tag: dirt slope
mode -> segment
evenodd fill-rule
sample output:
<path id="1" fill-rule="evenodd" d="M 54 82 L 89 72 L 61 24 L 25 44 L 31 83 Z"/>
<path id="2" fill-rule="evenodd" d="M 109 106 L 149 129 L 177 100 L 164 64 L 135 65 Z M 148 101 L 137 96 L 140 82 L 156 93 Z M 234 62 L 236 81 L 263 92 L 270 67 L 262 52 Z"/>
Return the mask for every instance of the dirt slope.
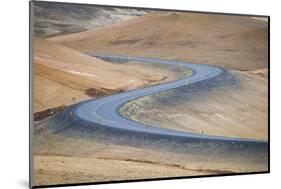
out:
<path id="1" fill-rule="evenodd" d="M 251 70 L 267 68 L 267 40 L 268 36 L 267 21 L 254 19 L 250 17 L 214 15 L 189 13 L 176 13 L 158 12 L 147 14 L 141 17 L 95 30 L 90 30 L 83 32 L 50 38 L 50 40 L 60 43 L 80 51 L 92 51 L 113 54 L 135 55 L 171 59 L 190 61 L 197 63 L 201 63 L 221 66 L 228 69 L 241 70 Z"/>
<path id="2" fill-rule="evenodd" d="M 193 97 L 189 100 L 171 103 L 168 103 L 161 99 L 165 98 L 166 93 L 148 96 L 140 98 L 131 102 L 126 103 L 121 109 L 121 113 L 127 117 L 136 121 L 165 128 L 171 128 L 175 130 L 190 132 L 199 134 L 221 136 L 237 138 L 248 138 L 262 140 L 268 140 L 268 95 L 267 78 L 263 75 L 260 74 L 264 72 L 253 73 L 235 72 L 235 74 L 239 79 L 239 86 L 227 87 L 221 89 L 211 90 L 201 95 L 199 94 Z M 182 98 L 189 93 L 188 91 L 178 96 L 178 99 Z M 149 108 L 151 107 L 158 107 L 156 108 Z"/>
<path id="3" fill-rule="evenodd" d="M 210 154 L 208 157 L 196 154 L 179 154 L 166 151 L 132 147 L 108 144 L 82 138 L 78 138 L 64 137 L 56 134 L 52 134 L 35 142 L 35 153 L 34 160 L 35 184 L 38 185 L 69 183 L 94 182 L 119 180 L 138 179 L 185 176 L 204 175 L 209 175 L 231 173 L 262 171 L 267 170 L 267 166 L 263 162 L 255 161 L 255 157 L 239 158 L 235 155 L 225 156 L 221 157 L 219 153 Z"/>
<path id="4" fill-rule="evenodd" d="M 133 65 L 125 64 L 119 65 L 110 63 L 82 54 L 77 51 L 40 38 L 35 38 L 34 43 L 35 56 L 34 59 L 34 82 L 35 112 L 44 110 L 62 105 L 68 105 L 92 97 L 110 94 L 122 91 L 133 89 L 138 87 L 142 87 L 148 84 L 155 84 L 159 82 L 165 82 L 168 80 L 173 79 L 173 74 L 165 69 L 160 69 L 152 68 L 140 65 Z"/>
<path id="5" fill-rule="evenodd" d="M 211 92 L 193 99 L 189 102 L 169 106 L 165 104 L 155 104 L 153 100 L 148 97 L 134 101 L 137 107 L 129 106 L 130 110 L 135 110 L 135 120 L 147 123 L 156 124 L 161 127 L 199 133 L 233 137 L 252 138 L 267 140 L 267 115 L 267 74 L 267 23 L 263 20 L 234 16 L 205 15 L 186 13 L 152 13 L 135 19 L 94 30 L 52 38 L 48 41 L 37 38 L 35 42 L 35 106 L 37 110 L 57 106 L 61 103 L 70 104 L 83 99 L 89 98 L 89 93 L 96 96 L 139 87 L 147 83 L 164 82 L 174 77 L 171 73 L 167 71 L 135 65 L 115 65 L 84 55 L 79 52 L 90 51 L 112 54 L 132 55 L 181 60 L 221 66 L 228 69 L 241 70 L 247 70 L 247 72 L 232 72 L 240 78 L 240 86 L 232 89 Z M 131 147 L 106 144 L 84 138 L 76 138 L 66 137 L 51 133 L 48 137 L 37 136 L 34 145 L 34 168 L 36 184 L 51 184 L 128 179 L 137 179 L 163 177 L 247 172 L 264 171 L 268 169 L 267 162 L 256 161 L 253 156 L 243 160 L 232 155 L 221 157 L 215 152 L 207 156 L 199 156 L 195 154 L 181 154 Z M 150 110 L 144 109 L 147 104 L 158 107 Z M 57 42 L 70 48 L 56 44 L 49 41 Z"/>

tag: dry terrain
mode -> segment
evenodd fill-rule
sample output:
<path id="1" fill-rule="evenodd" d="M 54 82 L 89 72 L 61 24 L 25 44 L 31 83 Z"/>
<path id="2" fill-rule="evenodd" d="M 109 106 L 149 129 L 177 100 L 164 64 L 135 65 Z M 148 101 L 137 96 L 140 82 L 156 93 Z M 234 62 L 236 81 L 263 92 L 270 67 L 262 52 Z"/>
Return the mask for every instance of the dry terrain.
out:
<path id="1" fill-rule="evenodd" d="M 153 98 L 147 97 L 134 101 L 135 105 L 127 104 L 128 110 L 136 110 L 131 118 L 142 122 L 154 124 L 163 127 L 206 134 L 267 140 L 268 101 L 267 84 L 268 79 L 267 22 L 263 20 L 237 16 L 225 16 L 189 13 L 152 12 L 129 20 L 82 32 L 54 37 L 46 40 L 39 38 L 35 39 L 34 77 L 35 87 L 34 103 L 36 112 L 64 105 L 73 104 L 82 100 L 98 96 L 106 95 L 154 84 L 165 82 L 179 78 L 179 73 L 169 69 L 138 64 L 112 64 L 83 54 L 83 52 L 93 52 L 105 54 L 112 54 L 131 55 L 176 60 L 181 60 L 218 66 L 228 69 L 239 78 L 239 85 L 219 90 L 213 90 L 195 97 L 190 101 L 172 106 L 155 103 Z M 109 144 L 92 139 L 67 137 L 54 133 L 44 136 L 35 136 L 34 157 L 35 184 L 51 184 L 104 181 L 198 175 L 261 171 L 267 171 L 267 164 L 263 162 L 257 162 L 251 159 L 240 159 L 231 155 L 218 158 L 219 154 L 214 153 L 207 157 L 190 154 L 180 154 L 155 150 Z M 144 103 L 158 106 L 153 109 L 144 111 Z"/>
<path id="2" fill-rule="evenodd" d="M 267 139 L 268 129 L 267 121 L 268 97 L 267 91 L 268 41 L 267 19 L 258 19 L 250 17 L 186 13 L 178 13 L 154 12 L 120 23 L 93 30 L 50 38 L 49 40 L 62 44 L 82 52 L 100 52 L 110 54 L 132 55 L 177 60 L 181 60 L 218 66 L 231 70 L 240 79 L 240 86 L 232 89 L 212 92 L 206 96 L 172 107 L 162 104 L 150 111 L 144 107 L 143 103 L 150 104 L 153 99 L 146 97 L 130 103 L 134 106 L 125 108 L 125 115 L 139 121 L 170 128 L 208 134 L 247 138 Z"/>
<path id="3" fill-rule="evenodd" d="M 148 65 L 134 64 L 113 64 L 88 56 L 77 51 L 46 40 L 41 38 L 35 38 L 34 43 L 35 56 L 34 59 L 34 111 L 36 112 L 60 106 L 73 104 L 83 100 L 103 95 L 107 95 L 132 89 L 145 86 L 173 80 L 177 77 L 175 73 L 166 68 L 154 67 Z"/>
<path id="4" fill-rule="evenodd" d="M 155 150 L 102 143 L 94 140 L 74 138 L 74 139 L 53 134 L 43 138 L 38 137 L 35 141 L 34 172 L 35 170 L 35 185 L 45 185 L 67 183 L 77 183 L 120 180 L 143 179 L 165 177 L 193 176 L 196 175 L 209 175 L 245 172 L 266 171 L 267 165 L 258 161 L 254 160 L 254 157 L 250 157 L 241 159 L 235 156 L 220 157 L 217 153 L 211 154 L 208 157 L 194 154 L 179 154 L 160 150 Z"/>
<path id="5" fill-rule="evenodd" d="M 249 138 L 263 140 L 268 140 L 268 106 L 267 102 L 268 98 L 267 77 L 260 74 L 264 72 L 259 71 L 259 72 L 248 73 L 240 72 L 234 72 L 236 76 L 238 76 L 241 84 L 238 86 L 215 90 L 210 91 L 206 94 L 194 97 L 188 101 L 172 104 L 159 101 L 165 93 L 141 98 L 128 103 L 124 106 L 121 109 L 122 114 L 127 117 L 136 121 L 145 123 L 150 125 L 154 125 L 161 127 L 207 135 L 224 136 L 238 138 Z"/>
<path id="6" fill-rule="evenodd" d="M 34 31 L 36 36 L 45 37 L 55 36 L 64 34 L 73 33 L 90 29 L 96 28 L 107 25 L 124 21 L 134 17 L 141 16 L 149 11 L 144 10 L 126 9 L 115 8 L 111 7 L 98 7 L 89 5 L 77 4 L 75 5 L 56 2 L 55 3 L 43 2 L 34 2 Z"/>
<path id="7" fill-rule="evenodd" d="M 111 25 L 95 30 L 90 30 L 83 32 L 50 38 L 50 40 L 57 42 L 80 51 L 91 51 L 111 54 L 132 55 L 161 58 L 165 59 L 189 61 L 195 63 L 200 63 L 220 66 L 228 69 L 241 70 L 252 70 L 256 69 L 267 68 L 267 59 L 268 55 L 267 46 L 267 39 L 268 33 L 266 21 L 254 19 L 250 17 L 214 15 L 206 14 L 184 13 L 168 13 L 164 12 L 158 13 L 148 13 L 143 16 L 123 22 L 119 24 Z"/>

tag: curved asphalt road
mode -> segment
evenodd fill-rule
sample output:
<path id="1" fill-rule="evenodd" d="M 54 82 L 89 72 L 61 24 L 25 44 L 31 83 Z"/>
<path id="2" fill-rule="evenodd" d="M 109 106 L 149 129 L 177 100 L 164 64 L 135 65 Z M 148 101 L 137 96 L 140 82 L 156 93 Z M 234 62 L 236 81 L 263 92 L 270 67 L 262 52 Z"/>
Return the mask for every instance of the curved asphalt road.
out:
<path id="1" fill-rule="evenodd" d="M 86 53 L 95 57 L 104 59 L 108 58 L 123 61 L 133 60 L 134 61 L 156 63 L 166 65 L 185 67 L 192 70 L 193 72 L 192 76 L 178 80 L 146 88 L 138 89 L 100 98 L 79 103 L 71 108 L 71 110 L 76 120 L 77 120 L 91 124 L 91 127 L 95 127 L 100 130 L 107 131 L 111 133 L 123 133 L 121 134 L 128 133 L 126 137 L 135 137 L 139 135 L 150 134 L 152 139 L 157 138 L 157 140 L 161 140 L 167 138 L 167 142 L 171 138 L 178 140 L 179 138 L 190 141 L 209 141 L 219 143 L 234 143 L 250 145 L 261 146 L 267 149 L 267 141 L 259 141 L 250 139 L 232 138 L 216 136 L 211 136 L 179 131 L 147 125 L 133 121 L 121 116 L 119 113 L 119 108 L 127 102 L 134 99 L 160 92 L 165 90 L 172 89 L 186 85 L 195 84 L 199 82 L 204 82 L 216 77 L 226 72 L 226 71 L 220 68 L 206 65 L 195 64 L 184 62 L 170 61 L 151 58 L 136 57 L 105 55 L 91 53 Z M 133 132 L 133 135 L 129 134 Z"/>

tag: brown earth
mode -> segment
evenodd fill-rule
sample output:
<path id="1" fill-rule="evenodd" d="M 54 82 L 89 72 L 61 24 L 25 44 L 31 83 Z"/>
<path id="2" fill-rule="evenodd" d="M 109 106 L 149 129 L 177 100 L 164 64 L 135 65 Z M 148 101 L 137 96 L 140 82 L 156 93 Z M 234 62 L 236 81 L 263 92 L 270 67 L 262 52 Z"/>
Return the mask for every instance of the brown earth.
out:
<path id="1" fill-rule="evenodd" d="M 249 71 L 248 73 L 256 74 L 257 75 L 261 76 L 261 77 L 266 79 L 267 81 L 268 77 L 268 69 L 259 69 L 257 70 Z"/>
<path id="2" fill-rule="evenodd" d="M 168 71 L 133 65 L 115 65 L 84 55 L 79 52 L 92 51 L 99 53 L 143 56 L 167 59 L 188 61 L 219 66 L 230 69 L 240 78 L 241 87 L 206 94 L 205 99 L 200 97 L 178 107 L 167 107 L 163 106 L 147 113 L 147 118 L 139 121 L 152 123 L 156 121 L 161 126 L 170 128 L 175 125 L 174 129 L 187 130 L 198 133 L 228 136 L 233 137 L 254 138 L 267 140 L 267 115 L 267 82 L 268 78 L 267 69 L 268 65 L 267 38 L 268 33 L 266 21 L 238 16 L 224 16 L 189 13 L 164 13 L 155 12 L 135 19 L 94 30 L 90 30 L 74 34 L 55 37 L 48 40 L 62 44 L 58 45 L 41 39 L 36 39 L 39 48 L 35 49 L 35 104 L 38 110 L 47 107 L 58 107 L 62 102 L 66 105 L 94 96 L 96 92 L 101 95 L 109 91 L 121 91 L 143 86 L 152 79 L 156 82 L 164 82 L 176 77 Z M 131 147 L 106 144 L 82 138 L 68 138 L 55 134 L 51 134 L 45 137 L 37 136 L 34 153 L 35 184 L 53 184 L 118 180 L 213 174 L 261 171 L 267 171 L 267 163 L 255 162 L 250 159 L 241 159 L 231 156 L 217 158 L 217 153 L 202 157 L 192 154 L 181 154 Z M 196 128 L 187 126 L 187 123 L 193 124 Z"/>
<path id="3" fill-rule="evenodd" d="M 97 141 L 84 138 L 70 138 L 62 136 L 58 134 L 52 134 L 42 137 L 40 135 L 35 138 L 34 173 L 34 185 L 42 185 L 76 183 L 120 180 L 141 179 L 203 175 L 229 174 L 245 172 L 267 171 L 268 168 L 266 163 L 257 161 L 249 157 L 245 159 L 231 155 L 221 157 L 216 151 L 208 157 L 196 154 L 181 154 L 163 151 L 161 149 L 155 150 L 125 146 L 102 143 Z M 200 133 L 203 129 L 204 134 L 209 134 L 233 137 L 252 138 L 267 140 L 267 96 L 266 79 L 258 74 L 241 72 L 236 72 L 242 81 L 241 86 L 238 88 L 214 92 L 203 97 L 199 97 L 192 102 L 183 104 L 175 107 L 162 105 L 152 111 L 144 111 L 145 115 L 138 121 L 152 123 L 156 121 L 158 126 Z M 139 99 L 134 102 L 138 103 L 143 99 Z M 137 110 L 142 111 L 141 105 Z"/>
<path id="4" fill-rule="evenodd" d="M 267 68 L 268 48 L 268 26 L 267 21 L 259 20 L 249 17 L 188 13 L 178 13 L 156 12 L 147 14 L 141 17 L 117 24 L 105 27 L 95 30 L 90 30 L 83 32 L 50 38 L 48 39 L 80 51 L 91 51 L 110 54 L 132 55 L 161 58 L 166 59 L 190 61 L 194 63 L 200 63 L 220 66 L 228 69 L 241 70 L 251 70 Z"/>
<path id="5" fill-rule="evenodd" d="M 188 13 L 177 13 L 155 12 L 121 23 L 94 30 L 82 32 L 48 39 L 81 51 L 91 51 L 112 54 L 120 54 L 153 57 L 166 59 L 190 61 L 194 63 L 201 63 L 224 67 L 224 68 L 243 72 L 233 72 L 240 76 L 241 86 L 237 89 L 219 92 L 215 94 L 206 96 L 207 100 L 194 100 L 190 103 L 172 108 L 164 105 L 156 109 L 151 112 L 135 106 L 126 113 L 130 114 L 136 112 L 144 116 L 130 115 L 128 116 L 142 122 L 153 123 L 165 127 L 184 130 L 207 134 L 246 138 L 267 139 L 268 130 L 267 119 L 267 102 L 268 96 L 267 92 L 268 42 L 268 24 L 266 18 L 262 20 L 250 17 Z M 141 100 L 139 99 L 132 104 Z"/>
<path id="6" fill-rule="evenodd" d="M 231 137 L 238 138 L 247 138 L 263 140 L 268 140 L 268 94 L 267 79 L 264 75 L 267 70 L 261 70 L 253 73 L 238 72 L 234 72 L 237 77 L 238 75 L 240 82 L 240 86 L 226 88 L 214 91 L 210 91 L 205 94 L 194 97 L 188 101 L 173 105 L 164 103 L 159 103 L 159 101 L 155 100 L 155 96 L 147 96 L 127 103 L 121 109 L 122 114 L 127 117 L 136 121 L 160 127 L 168 128 L 176 130 L 191 132 L 199 134 Z M 166 95 L 166 93 L 159 93 L 157 98 L 161 99 L 161 95 Z M 152 103 L 156 108 L 150 108 L 145 106 L 151 106 Z"/>
<path id="7" fill-rule="evenodd" d="M 163 68 L 158 68 L 140 64 L 136 65 L 128 64 L 119 65 L 106 62 L 80 53 L 80 52 L 40 38 L 35 38 L 34 43 L 34 49 L 35 53 L 34 62 L 34 111 L 36 112 L 45 110 L 63 105 L 67 105 L 79 102 L 79 101 L 102 95 L 107 95 L 136 88 L 168 81 L 175 79 L 175 74 L 167 69 Z"/>
<path id="8" fill-rule="evenodd" d="M 102 143 L 91 140 L 78 138 L 74 139 L 53 134 L 35 141 L 34 170 L 35 174 L 34 185 L 42 185 L 59 184 L 107 181 L 135 179 L 148 179 L 155 178 L 188 176 L 201 175 L 211 175 L 243 172 L 266 171 L 267 167 L 264 163 L 257 162 L 250 157 L 247 159 L 241 159 L 235 156 L 220 157 L 218 153 L 214 153 L 208 157 L 194 154 L 180 154 L 158 150 L 154 150 Z"/>

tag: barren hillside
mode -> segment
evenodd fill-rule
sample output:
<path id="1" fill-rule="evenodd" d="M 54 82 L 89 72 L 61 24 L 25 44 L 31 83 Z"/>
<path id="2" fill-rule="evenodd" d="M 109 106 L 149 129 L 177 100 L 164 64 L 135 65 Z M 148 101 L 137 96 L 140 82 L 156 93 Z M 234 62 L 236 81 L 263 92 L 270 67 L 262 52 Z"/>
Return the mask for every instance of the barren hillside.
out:
<path id="1" fill-rule="evenodd" d="M 35 35 L 42 37 L 47 37 L 70 33 L 73 33 L 90 29 L 96 28 L 110 24 L 119 22 L 135 17 L 140 16 L 148 12 L 143 10 L 129 9 L 122 9 L 111 7 L 104 7 L 92 5 L 75 4 L 54 2 L 55 3 L 41 2 L 34 2 L 34 23 Z"/>
<path id="2" fill-rule="evenodd" d="M 190 61 L 196 63 L 200 63 L 221 66 L 228 69 L 241 70 L 251 70 L 267 68 L 267 45 L 268 32 L 267 25 L 267 21 L 254 19 L 250 17 L 234 16 L 228 16 L 204 14 L 186 13 L 173 13 L 160 12 L 156 13 L 150 13 L 143 16 L 120 23 L 94 30 L 90 30 L 83 32 L 50 38 L 50 40 L 60 43 L 80 51 L 91 51 L 112 54 L 134 55 L 169 59 Z"/>
<path id="3" fill-rule="evenodd" d="M 164 92 L 140 98 L 131 102 L 126 103 L 121 109 L 121 113 L 125 116 L 136 121 L 165 128 L 170 128 L 177 130 L 191 132 L 199 134 L 221 136 L 240 138 L 249 138 L 263 140 L 268 140 L 268 94 L 267 79 L 264 72 L 260 71 L 256 73 L 237 72 L 233 73 L 239 78 L 239 85 L 230 87 L 218 88 L 214 90 L 210 89 L 206 93 L 194 95 L 188 100 L 184 100 L 192 91 L 187 88 L 186 92 L 174 94 L 168 92 Z M 178 99 L 174 102 L 172 99 Z M 170 101 L 166 99 L 171 99 Z"/>
<path id="4" fill-rule="evenodd" d="M 67 105 L 75 103 L 88 98 L 102 95 L 106 95 L 145 86 L 147 84 L 155 84 L 161 82 L 165 82 L 174 78 L 174 74 L 167 69 L 153 68 L 147 66 L 128 64 L 113 64 L 82 54 L 77 51 L 40 38 L 35 38 L 34 43 L 35 56 L 34 59 L 34 73 L 35 71 L 34 79 L 35 87 L 34 91 L 35 103 L 35 112 L 44 110 L 62 105 Z"/>

